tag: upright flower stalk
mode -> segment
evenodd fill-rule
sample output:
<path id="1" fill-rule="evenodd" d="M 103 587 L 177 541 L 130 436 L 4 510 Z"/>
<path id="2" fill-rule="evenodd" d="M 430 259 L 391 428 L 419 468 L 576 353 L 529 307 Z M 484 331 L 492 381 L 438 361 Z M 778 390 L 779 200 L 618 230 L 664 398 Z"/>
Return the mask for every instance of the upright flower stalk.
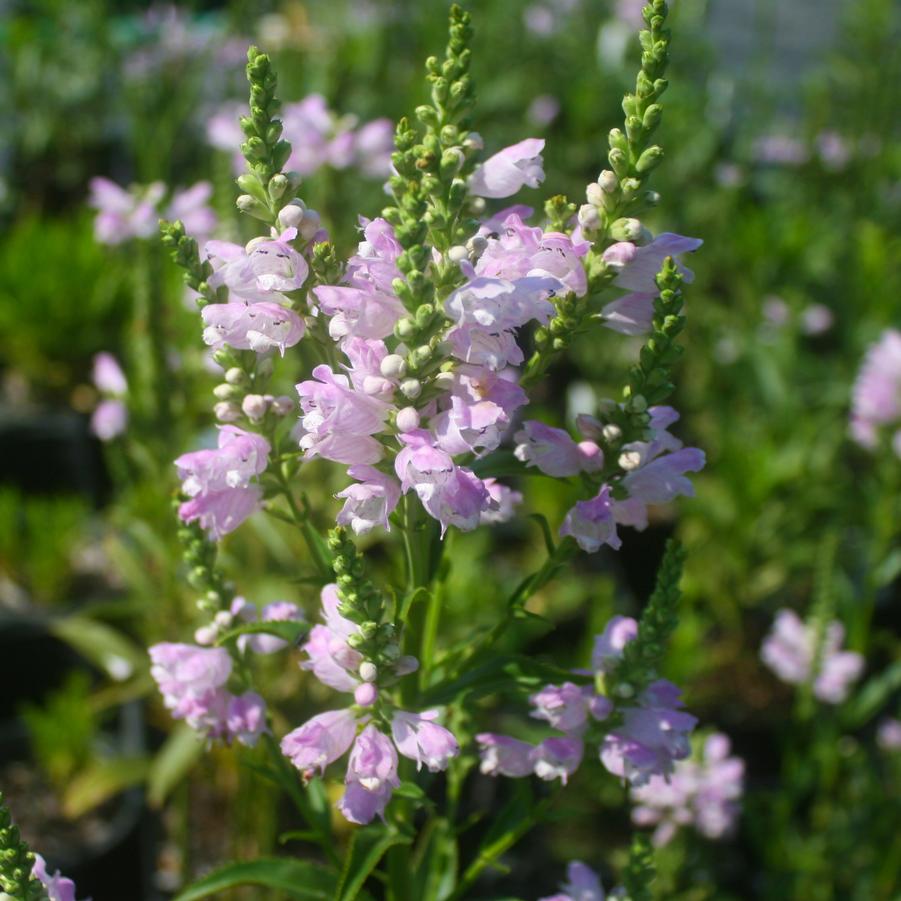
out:
<path id="1" fill-rule="evenodd" d="M 279 118 L 276 77 L 267 54 L 249 49 L 250 112 L 240 120 L 246 169 L 238 178 L 238 209 L 265 226 L 246 246 L 210 239 L 201 248 L 178 221 L 162 224 L 162 238 L 198 300 L 198 334 L 223 372 L 212 402 L 218 428 L 215 446 L 187 451 L 175 461 L 181 486 L 177 507 L 190 583 L 200 594 L 195 642 L 152 647 L 153 671 L 167 707 L 208 741 L 262 743 L 291 762 L 295 777 L 276 759 L 273 776 L 289 791 L 329 862 L 337 853 L 304 799 L 308 785 L 348 754 L 339 810 L 347 821 L 382 831 L 390 897 L 412 897 L 410 886 L 436 882 L 416 868 L 441 865 L 446 897 L 462 898 L 491 863 L 536 822 L 553 800 L 545 800 L 499 844 L 484 847 L 457 872 L 456 818 L 461 786 L 478 755 L 484 774 L 565 782 L 591 760 L 635 788 L 666 780 L 689 754 L 695 718 L 683 708 L 680 689 L 657 672 L 675 623 L 682 552 L 672 545 L 664 558 L 655 591 L 639 620 L 616 615 L 596 641 L 590 670 L 577 670 L 531 694 L 532 715 L 549 733 L 537 743 L 482 730 L 484 713 L 462 701 L 481 679 L 471 662 L 491 647 L 533 593 L 548 585 L 577 554 L 621 545 L 620 527 L 645 528 L 650 508 L 694 491 L 687 474 L 703 468 L 705 455 L 670 432 L 680 415 L 667 405 L 683 322 L 681 287 L 692 275 L 677 259 L 701 242 L 668 233 L 653 237 L 635 216 L 657 200 L 643 188 L 663 152 L 649 141 L 659 121 L 669 41 L 664 0 L 645 7 L 642 62 L 635 92 L 624 99 L 625 129 L 610 132 L 609 166 L 587 189 L 588 204 L 579 211 L 563 197 L 547 201 L 545 222 L 529 223 L 533 211 L 523 205 L 492 212 L 489 203 L 542 185 L 544 141 L 531 137 L 484 155 L 485 140 L 474 130 L 470 15 L 453 6 L 446 54 L 425 63 L 431 99 L 397 124 L 388 204 L 378 218 L 360 218 L 361 239 L 354 254 L 343 261 L 318 216 L 300 198 L 301 176 L 284 168 L 293 157 Z M 557 525 L 560 541 L 546 528 L 547 559 L 496 611 L 491 627 L 462 649 L 439 652 L 441 597 L 435 579 L 449 532 L 486 528 L 514 516 L 522 495 L 496 479 L 497 452 L 511 437 L 521 472 L 577 481 L 586 493 Z M 578 332 L 599 321 L 615 332 L 647 336 L 618 401 L 607 401 L 576 423 L 579 433 L 528 419 L 515 428 L 531 388 Z M 319 612 L 307 617 L 293 601 L 259 609 L 238 595 L 216 564 L 216 547 L 260 510 L 298 527 L 320 583 Z M 300 644 L 302 668 L 331 690 L 350 696 L 279 737 L 253 678 L 256 654 L 289 654 Z M 316 513 L 336 523 L 324 538 L 314 527 L 304 489 L 307 462 L 318 457 L 347 472 L 333 509 Z M 396 587 L 373 580 L 354 539 L 380 529 L 405 560 L 405 580 Z M 636 845 L 624 882 L 630 897 L 645 899 L 653 871 L 644 845 Z M 382 856 L 349 853 L 334 879 L 362 887 Z M 268 392 L 273 373 L 292 357 L 305 368 L 294 398 Z M 416 772 L 449 773 L 446 811 L 438 811 Z M 572 864 L 569 891 L 603 898 L 600 883 L 585 866 Z M 603 305 L 602 293 L 615 288 L 628 293 Z"/>

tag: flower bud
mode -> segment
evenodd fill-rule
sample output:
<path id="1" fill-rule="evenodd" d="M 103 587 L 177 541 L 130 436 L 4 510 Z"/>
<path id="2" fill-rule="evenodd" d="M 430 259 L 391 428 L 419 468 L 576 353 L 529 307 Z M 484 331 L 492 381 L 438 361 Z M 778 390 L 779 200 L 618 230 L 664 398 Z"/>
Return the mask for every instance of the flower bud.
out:
<path id="1" fill-rule="evenodd" d="M 372 706 L 376 701 L 378 697 L 378 690 L 376 686 L 368 682 L 364 682 L 355 688 L 354 696 L 355 702 L 359 705 L 365 707 Z"/>
<path id="2" fill-rule="evenodd" d="M 196 643 L 200 645 L 212 645 L 215 641 L 218 635 L 218 630 L 212 626 L 208 625 L 199 628 L 195 631 L 194 636 Z"/>
<path id="3" fill-rule="evenodd" d="M 231 367 L 225 372 L 224 379 L 227 384 L 238 386 L 244 383 L 248 379 L 245 373 L 240 367 Z"/>
<path id="4" fill-rule="evenodd" d="M 611 444 L 619 441 L 622 437 L 622 431 L 620 427 L 611 423 L 607 423 L 602 430 L 602 437 L 604 441 Z"/>
<path id="5" fill-rule="evenodd" d="M 474 258 L 478 258 L 484 251 L 487 248 L 488 242 L 487 238 L 482 235 L 475 235 L 467 241 L 466 247 L 469 252 Z"/>
<path id="6" fill-rule="evenodd" d="M 288 180 L 282 173 L 278 173 L 271 178 L 267 187 L 268 193 L 272 200 L 279 200 L 284 194 L 288 186 Z"/>
<path id="7" fill-rule="evenodd" d="M 396 416 L 396 426 L 399 432 L 405 433 L 413 430 L 419 427 L 420 421 L 420 416 L 416 409 L 412 405 L 399 410 Z"/>
<path id="8" fill-rule="evenodd" d="M 402 378 L 406 371 L 406 362 L 403 357 L 397 354 L 389 354 L 383 358 L 380 364 L 380 373 L 387 379 L 391 379 Z"/>
<path id="9" fill-rule="evenodd" d="M 359 671 L 360 678 L 367 683 L 376 681 L 378 674 L 377 667 L 371 661 L 364 661 L 360 664 Z"/>
<path id="10" fill-rule="evenodd" d="M 314 210 L 307 209 L 298 228 L 300 236 L 307 241 L 311 240 L 320 229 L 321 219 L 319 213 Z"/>
<path id="11" fill-rule="evenodd" d="M 224 423 L 229 423 L 238 421 L 241 417 L 241 410 L 236 404 L 229 402 L 222 401 L 214 405 L 214 414 L 217 420 Z"/>
<path id="12" fill-rule="evenodd" d="M 230 400 L 237 397 L 239 393 L 233 385 L 227 383 L 223 383 L 214 387 L 212 394 L 219 400 Z"/>
<path id="13" fill-rule="evenodd" d="M 647 401 L 643 395 L 638 394 L 630 397 L 626 404 L 628 409 L 633 412 L 642 413 L 648 409 Z"/>
<path id="14" fill-rule="evenodd" d="M 583 204 L 578 211 L 578 220 L 580 225 L 585 229 L 590 231 L 599 228 L 601 224 L 600 216 L 596 207 L 590 204 Z"/>
<path id="15" fill-rule="evenodd" d="M 262 419 L 266 414 L 268 407 L 268 403 L 262 395 L 256 394 L 247 394 L 242 401 L 242 409 L 245 415 L 252 421 L 256 422 Z"/>
<path id="16" fill-rule="evenodd" d="M 620 468 L 628 472 L 633 470 L 639 467 L 641 463 L 641 455 L 639 451 L 635 450 L 625 451 L 619 455 L 617 462 Z"/>
<path id="17" fill-rule="evenodd" d="M 463 141 L 463 146 L 470 150 L 480 150 L 484 149 L 484 141 L 481 135 L 476 132 L 470 132 Z"/>
<path id="18" fill-rule="evenodd" d="M 615 193 L 619 186 L 618 178 L 614 172 L 610 170 L 603 170 L 598 177 L 598 183 L 603 191 L 608 194 Z"/>
<path id="19" fill-rule="evenodd" d="M 462 245 L 456 245 L 447 250 L 447 258 L 454 263 L 459 263 L 467 259 L 469 254 L 467 248 Z"/>
<path id="20" fill-rule="evenodd" d="M 409 399 L 415 399 L 421 394 L 422 388 L 421 382 L 419 380 L 412 378 L 404 380 L 399 386 L 402 394 Z"/>
<path id="21" fill-rule="evenodd" d="M 395 324 L 394 331 L 396 336 L 401 339 L 407 338 L 414 334 L 416 328 L 413 319 L 409 317 L 404 317 Z"/>
<path id="22" fill-rule="evenodd" d="M 617 241 L 635 241 L 641 233 L 642 226 L 639 220 L 632 218 L 622 218 L 617 220 L 612 224 L 610 232 L 613 239 Z"/>
<path id="23" fill-rule="evenodd" d="M 219 628 L 227 628 L 232 624 L 233 618 L 232 614 L 227 611 L 220 611 L 215 614 L 214 621 L 215 625 Z"/>
<path id="24" fill-rule="evenodd" d="M 643 174 L 652 171 L 663 160 L 663 151 L 661 147 L 654 145 L 645 150 L 641 155 L 636 163 L 635 167 L 638 172 Z"/>
<path id="25" fill-rule="evenodd" d="M 604 199 L 604 192 L 600 184 L 593 182 L 587 185 L 586 192 L 586 198 L 589 204 L 596 207 L 602 206 Z"/>
<path id="26" fill-rule="evenodd" d="M 278 217 L 278 224 L 283 229 L 299 226 L 304 217 L 305 211 L 305 206 L 302 200 L 295 198 L 280 210 Z"/>

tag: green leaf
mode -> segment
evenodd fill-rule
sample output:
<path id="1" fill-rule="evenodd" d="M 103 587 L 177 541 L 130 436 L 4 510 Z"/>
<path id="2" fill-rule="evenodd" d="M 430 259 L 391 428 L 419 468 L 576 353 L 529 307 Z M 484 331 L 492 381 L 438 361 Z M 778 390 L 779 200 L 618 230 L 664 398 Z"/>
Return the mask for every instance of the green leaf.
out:
<path id="1" fill-rule="evenodd" d="M 431 803 L 424 791 L 420 786 L 415 783 L 407 781 L 403 781 L 397 788 L 395 788 L 393 794 L 397 796 L 406 798 L 422 805 L 430 805 Z"/>
<path id="2" fill-rule="evenodd" d="M 535 467 L 529 468 L 515 457 L 514 452 L 510 450 L 498 450 L 486 456 L 476 460 L 471 464 L 471 468 L 480 478 L 495 477 L 532 476 L 543 476 L 550 478 Z"/>
<path id="3" fill-rule="evenodd" d="M 147 669 L 149 665 L 148 654 L 120 632 L 101 622 L 80 616 L 72 616 L 50 622 L 50 631 L 108 674 L 115 681 L 122 681 L 136 673 Z"/>
<path id="4" fill-rule="evenodd" d="M 336 876 L 317 863 L 287 858 L 270 857 L 228 864 L 197 880 L 176 897 L 174 901 L 192 901 L 213 896 L 227 889 L 243 885 L 255 885 L 284 892 L 292 898 L 302 901 L 331 901 L 335 892 Z"/>
<path id="5" fill-rule="evenodd" d="M 456 835 L 450 823 L 443 817 L 431 821 L 427 844 L 423 852 L 417 852 L 420 858 L 415 869 L 415 898 L 419 901 L 445 901 L 452 893 L 455 887 L 459 861 Z"/>
<path id="6" fill-rule="evenodd" d="M 159 807 L 174 788 L 190 771 L 204 751 L 204 744 L 195 731 L 182 722 L 175 727 L 151 762 L 147 791 L 148 801 L 152 807 Z"/>
<path id="7" fill-rule="evenodd" d="M 345 860 L 344 869 L 335 896 L 335 901 L 350 901 L 357 897 L 365 882 L 387 851 L 394 846 L 411 843 L 412 838 L 380 825 L 361 828 L 354 832 Z"/>
<path id="8" fill-rule="evenodd" d="M 128 788 L 144 781 L 151 763 L 146 757 L 135 757 L 97 760 L 78 773 L 67 785 L 62 798 L 62 808 L 65 815 L 73 819 L 79 817 Z"/>
<path id="9" fill-rule="evenodd" d="M 243 635 L 256 634 L 269 634 L 285 640 L 292 646 L 299 644 L 300 640 L 306 636 L 312 626 L 308 623 L 291 620 L 279 621 L 253 622 L 244 624 L 228 631 L 217 638 L 216 645 L 221 646 Z"/>
<path id="10" fill-rule="evenodd" d="M 421 602 L 427 605 L 430 597 L 429 591 L 422 587 L 418 587 L 412 592 L 406 594 L 402 601 L 398 620 L 404 623 L 407 621 L 410 610 L 414 604 Z"/>

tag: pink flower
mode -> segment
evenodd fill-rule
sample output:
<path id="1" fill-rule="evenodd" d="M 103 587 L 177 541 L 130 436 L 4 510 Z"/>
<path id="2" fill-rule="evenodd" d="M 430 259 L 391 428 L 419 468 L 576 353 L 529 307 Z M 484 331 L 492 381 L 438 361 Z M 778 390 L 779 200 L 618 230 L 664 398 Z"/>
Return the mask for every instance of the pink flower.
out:
<path id="1" fill-rule="evenodd" d="M 646 785 L 632 788 L 631 797 L 637 805 L 632 812 L 632 821 L 641 826 L 656 825 L 653 842 L 659 846 L 667 844 L 681 825 L 692 825 L 704 836 L 711 839 L 719 839 L 731 832 L 739 814 L 739 800 L 743 793 L 744 763 L 740 758 L 729 756 L 730 744 L 728 737 L 715 732 L 707 738 L 697 760 L 687 759 L 676 763 L 673 774 L 668 778 L 658 775 L 652 776 Z"/>
<path id="2" fill-rule="evenodd" d="M 861 676 L 865 660 L 859 653 L 839 651 L 844 637 L 844 628 L 840 622 L 834 621 L 826 625 L 817 649 L 817 626 L 804 623 L 793 611 L 785 609 L 778 612 L 772 627 L 761 648 L 761 659 L 783 681 L 790 684 L 804 684 L 813 679 L 813 692 L 818 699 L 826 703 L 837 704 L 845 700 L 853 683 Z M 814 672 L 815 662 L 818 666 Z"/>
<path id="3" fill-rule="evenodd" d="M 265 702 L 259 694 L 250 691 L 238 696 L 230 696 L 226 712 L 226 728 L 229 739 L 235 738 L 241 743 L 249 747 L 254 747 L 261 734 L 267 730 L 266 721 L 266 707 Z"/>
<path id="4" fill-rule="evenodd" d="M 394 150 L 394 126 L 390 119 L 380 118 L 363 124 L 354 134 L 354 148 L 355 162 L 363 174 L 375 178 L 387 178 L 391 173 L 391 156 Z"/>
<path id="5" fill-rule="evenodd" d="M 332 461 L 349 464 L 373 464 L 383 456 L 383 446 L 371 436 L 383 430 L 389 407 L 385 402 L 353 390 L 346 376 L 334 374 L 327 365 L 318 365 L 312 373 L 316 381 L 309 380 L 296 385 L 303 411 L 302 426 L 306 432 L 299 442 L 307 457 L 319 455 Z"/>
<path id="6" fill-rule="evenodd" d="M 233 530 L 257 508 L 261 497 L 259 486 L 250 484 L 250 479 L 266 470 L 270 448 L 268 441 L 260 436 L 232 426 L 221 426 L 219 432 L 219 448 L 214 450 L 201 450 L 182 455 L 175 462 L 182 480 L 182 490 L 190 499 L 179 507 L 179 516 L 185 523 L 197 519 L 215 540 Z"/>
<path id="7" fill-rule="evenodd" d="M 337 710 L 316 715 L 298 728 L 285 735 L 281 742 L 281 751 L 303 775 L 305 779 L 310 779 L 318 768 L 319 774 L 324 774 L 326 767 L 340 758 L 350 747 L 356 735 L 356 717 L 351 710 Z"/>
<path id="8" fill-rule="evenodd" d="M 895 431 L 893 445 L 896 454 L 901 457 L 901 413 L 901 331 L 888 328 L 868 350 L 853 388 L 851 422 L 851 434 L 856 443 L 874 450 L 878 445 L 880 428 L 888 426 Z"/>
<path id="9" fill-rule="evenodd" d="M 275 239 L 256 238 L 245 248 L 222 241 L 208 241 L 205 246 L 205 252 L 215 270 L 208 280 L 212 289 L 226 285 L 230 292 L 238 297 L 251 302 L 279 301 L 285 292 L 300 290 L 309 273 L 309 268 L 305 258 L 292 247 L 291 243 L 297 236 L 297 228 L 288 228 Z"/>
<path id="10" fill-rule="evenodd" d="M 498 482 L 493 478 L 487 478 L 483 480 L 483 484 L 489 495 L 487 508 L 483 509 L 480 519 L 482 524 L 492 525 L 509 521 L 513 517 L 515 508 L 523 499 L 522 494 Z"/>
<path id="11" fill-rule="evenodd" d="M 127 393 L 128 387 L 126 378 L 116 358 L 108 352 L 101 352 L 95 355 L 93 362 L 92 379 L 99 392 L 112 397 L 121 397 Z"/>
<path id="12" fill-rule="evenodd" d="M 478 167 L 470 178 L 469 185 L 470 192 L 474 195 L 489 198 L 503 198 L 511 196 L 516 193 L 524 186 L 536 188 L 544 181 L 543 161 L 541 156 L 545 143 L 543 139 L 530 138 L 505 148 L 487 159 L 482 165 Z"/>
<path id="13" fill-rule="evenodd" d="M 568 882 L 562 886 L 563 893 L 541 899 L 538 901 L 605 901 L 605 892 L 597 875 L 588 867 L 579 861 L 573 861 L 568 865 L 567 872 Z"/>
<path id="14" fill-rule="evenodd" d="M 339 492 L 336 496 L 345 500 L 345 504 L 337 518 L 338 525 L 350 525 L 355 534 L 362 535 L 379 525 L 390 530 L 388 517 L 397 506 L 401 492 L 400 487 L 394 479 L 371 466 L 359 464 L 350 468 L 347 473 L 358 482 Z"/>
<path id="15" fill-rule="evenodd" d="M 634 639 L 638 633 L 638 622 L 632 618 L 616 615 L 609 620 L 602 634 L 596 636 L 592 657 L 592 669 L 598 673 L 609 673 L 615 668 L 622 656 L 626 644 Z"/>
<path id="16" fill-rule="evenodd" d="M 585 441 L 577 444 L 566 431 L 548 426 L 538 421 L 530 420 L 523 423 L 523 428 L 515 434 L 514 439 L 517 443 L 515 457 L 529 466 L 534 466 L 547 475 L 558 477 L 574 476 L 580 472 L 595 472 L 603 467 L 604 457 L 600 447 L 593 442 Z"/>
<path id="17" fill-rule="evenodd" d="M 72 880 L 62 876 L 58 870 L 51 876 L 47 871 L 46 860 L 39 854 L 35 854 L 31 875 L 40 882 L 46 893 L 49 901 L 75 901 L 75 885 Z"/>
<path id="18" fill-rule="evenodd" d="M 149 238 L 157 233 L 159 216 L 156 206 L 165 192 L 165 186 L 160 182 L 155 182 L 145 188 L 136 187 L 128 192 L 107 178 L 96 177 L 90 180 L 91 195 L 88 203 L 99 212 L 94 223 L 95 239 L 101 243 L 115 245 L 136 238 Z"/>
<path id="19" fill-rule="evenodd" d="M 93 412 L 90 422 L 90 430 L 100 441 L 107 442 L 112 440 L 125 432 L 128 421 L 128 411 L 126 405 L 120 400 L 110 399 L 101 400 Z"/>
<path id="20" fill-rule="evenodd" d="M 617 550 L 621 545 L 621 540 L 617 535 L 609 486 L 604 484 L 595 498 L 587 501 L 579 501 L 567 514 L 559 531 L 561 536 L 571 535 L 586 553 L 595 553 L 604 543 Z"/>
<path id="21" fill-rule="evenodd" d="M 217 216 L 208 204 L 213 192 L 212 184 L 207 181 L 200 181 L 188 189 L 175 191 L 164 213 L 164 219 L 181 221 L 188 234 L 201 242 L 213 232 L 217 225 Z"/>
<path id="22" fill-rule="evenodd" d="M 286 348 L 296 345 L 303 336 L 305 329 L 304 322 L 296 313 L 276 303 L 270 302 L 245 303 L 241 302 L 209 304 L 202 309 L 201 315 L 205 328 L 203 334 L 203 341 L 217 350 L 225 345 L 238 349 L 248 349 L 261 353 L 277 348 L 283 357 Z"/>
<path id="23" fill-rule="evenodd" d="M 459 754 L 459 745 L 451 732 L 433 721 L 439 716 L 437 709 L 416 714 L 399 711 L 395 713 L 392 722 L 392 736 L 399 752 L 408 758 L 416 761 L 418 770 L 424 763 L 431 772 L 437 772 L 445 769 L 451 759 Z"/>
<path id="24" fill-rule="evenodd" d="M 338 803 L 338 808 L 351 823 L 367 824 L 377 816 L 381 817 L 393 791 L 400 783 L 397 773 L 397 753 L 390 739 L 370 723 L 357 737 L 350 755 L 345 783 L 345 793 Z"/>
<path id="25" fill-rule="evenodd" d="M 336 584 L 329 584 L 322 589 L 321 597 L 324 625 L 317 625 L 312 628 L 302 649 L 310 659 L 300 664 L 302 669 L 311 670 L 322 683 L 340 691 L 353 692 L 359 682 L 358 671 L 363 659 L 361 654 L 350 647 L 347 638 L 358 633 L 359 627 L 339 613 L 340 600 Z"/>
<path id="26" fill-rule="evenodd" d="M 370 283 L 364 287 L 322 286 L 314 288 L 313 292 L 323 313 L 330 317 L 329 328 L 330 336 L 335 340 L 351 337 L 378 339 L 384 338 L 392 334 L 395 324 L 406 312 L 401 301 L 394 295 L 379 291 Z"/>
<path id="27" fill-rule="evenodd" d="M 561 685 L 547 685 L 528 699 L 533 708 L 532 717 L 545 720 L 554 728 L 564 732 L 571 732 L 582 729 L 586 721 L 587 713 L 588 696 L 583 688 L 571 682 L 566 682 Z"/>
<path id="28" fill-rule="evenodd" d="M 367 395 L 377 397 L 382 400 L 390 400 L 395 387 L 395 382 L 382 376 L 381 363 L 387 355 L 387 350 L 383 341 L 358 337 L 349 337 L 342 341 L 341 348 L 351 365 L 344 367 L 355 390 Z"/>
<path id="29" fill-rule="evenodd" d="M 662 233 L 648 244 L 641 246 L 628 242 L 622 242 L 612 245 L 605 250 L 602 258 L 609 265 L 619 270 L 613 284 L 630 292 L 605 306 L 602 311 L 606 326 L 622 333 L 632 335 L 643 334 L 650 330 L 653 316 L 653 303 L 657 295 L 656 278 L 666 257 L 671 256 L 678 258 L 681 254 L 697 250 L 704 243 L 699 239 L 690 238 L 672 233 Z M 693 272 L 682 265 L 677 265 L 686 283 L 693 281 Z"/>
<path id="30" fill-rule="evenodd" d="M 475 264 L 475 271 L 478 275 L 513 280 L 529 276 L 548 276 L 556 278 L 568 289 L 581 296 L 587 291 L 587 278 L 580 258 L 586 254 L 589 246 L 586 242 L 574 243 L 570 237 L 561 233 L 542 233 L 541 228 L 526 226 L 517 213 L 510 213 L 499 227 L 497 236 L 489 234 L 488 245 Z"/>
<path id="31" fill-rule="evenodd" d="M 490 277 L 476 277 L 454 291 L 445 302 L 445 312 L 458 326 L 480 328 L 492 334 L 496 334 L 518 328 L 535 319 L 545 325 L 554 312 L 554 307 L 547 298 L 552 293 L 560 288 L 560 282 L 555 278 L 543 276 L 522 277 L 514 281 Z"/>
<path id="32" fill-rule="evenodd" d="M 531 757 L 534 774 L 545 781 L 550 781 L 558 777 L 564 785 L 568 782 L 568 777 L 576 771 L 581 762 L 583 754 L 583 743 L 579 738 L 569 737 L 553 737 L 546 739 L 533 749 Z"/>
<path id="33" fill-rule="evenodd" d="M 673 771 L 674 763 L 689 756 L 691 750 L 688 736 L 697 723 L 697 719 L 681 710 L 680 691 L 675 685 L 665 680 L 658 680 L 647 687 L 637 699 L 637 706 L 623 708 L 623 723 L 606 736 L 601 747 L 601 761 L 609 771 L 636 786 L 645 785 L 653 775 L 669 776 Z"/>
<path id="34" fill-rule="evenodd" d="M 517 778 L 527 776 L 532 773 L 533 768 L 532 745 L 504 735 L 489 733 L 483 733 L 475 736 L 480 755 L 480 771 L 484 774 L 493 776 L 500 775 Z"/>

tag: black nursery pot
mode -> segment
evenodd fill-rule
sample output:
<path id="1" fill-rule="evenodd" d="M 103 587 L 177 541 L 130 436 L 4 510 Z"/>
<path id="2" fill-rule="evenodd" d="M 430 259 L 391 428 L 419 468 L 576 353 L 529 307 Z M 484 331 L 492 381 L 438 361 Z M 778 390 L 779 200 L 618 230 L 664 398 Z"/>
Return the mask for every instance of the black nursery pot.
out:
<path id="1" fill-rule="evenodd" d="M 156 901 L 157 895 L 150 889 L 153 865 L 153 825 L 144 805 L 143 792 L 139 789 L 131 789 L 105 803 L 97 812 L 61 829 L 49 823 L 45 835 L 26 835 L 35 851 L 45 856 L 49 872 L 60 871 L 75 882 L 78 898 L 89 897 L 94 901 Z M 8 720 L 0 724 L 0 770 L 10 774 L 10 767 L 18 767 L 20 773 L 34 769 L 26 730 L 20 721 Z M 126 749 L 143 740 L 142 717 L 139 704 L 135 703 L 122 708 L 115 741 Z M 9 799 L 15 821 L 18 809 L 22 814 L 20 820 L 25 830 L 33 823 L 33 811 L 23 811 L 21 801 L 14 793 Z"/>

